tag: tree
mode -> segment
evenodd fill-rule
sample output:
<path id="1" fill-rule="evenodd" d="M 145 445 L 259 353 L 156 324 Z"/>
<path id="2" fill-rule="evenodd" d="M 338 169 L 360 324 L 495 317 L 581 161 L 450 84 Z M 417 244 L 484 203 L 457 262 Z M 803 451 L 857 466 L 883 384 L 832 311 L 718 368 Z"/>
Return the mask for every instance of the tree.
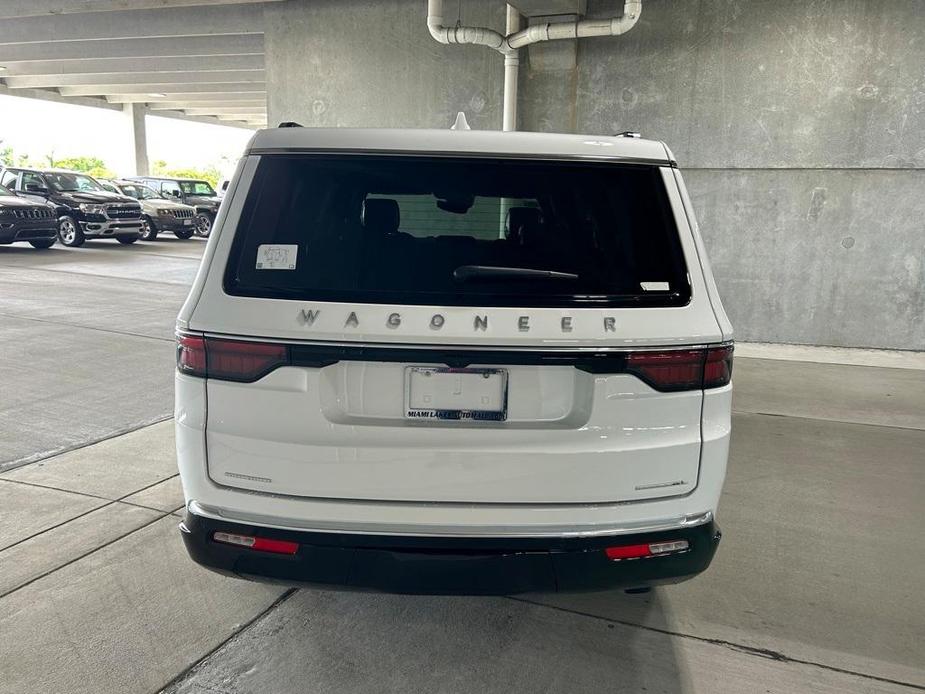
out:
<path id="1" fill-rule="evenodd" d="M 114 178 L 115 174 L 109 169 L 104 161 L 97 157 L 85 157 L 87 156 L 65 158 L 56 160 L 51 155 L 49 158 L 54 168 L 62 168 L 71 170 L 84 172 L 96 178 Z"/>
<path id="2" fill-rule="evenodd" d="M 151 166 L 152 175 L 203 180 L 209 182 L 213 187 L 217 186 L 221 178 L 221 173 L 217 166 L 211 165 L 204 168 L 185 167 L 173 167 L 169 165 L 163 160 L 155 160 Z"/>

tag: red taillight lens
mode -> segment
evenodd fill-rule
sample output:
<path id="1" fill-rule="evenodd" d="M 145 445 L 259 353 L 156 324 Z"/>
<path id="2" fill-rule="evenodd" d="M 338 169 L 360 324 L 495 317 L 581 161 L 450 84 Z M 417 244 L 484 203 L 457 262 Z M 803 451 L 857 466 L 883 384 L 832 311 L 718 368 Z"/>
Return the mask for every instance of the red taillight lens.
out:
<path id="1" fill-rule="evenodd" d="M 245 381 L 254 381 L 278 367 L 288 363 L 288 349 L 285 345 L 206 338 L 208 377 L 225 380 Z"/>
<path id="2" fill-rule="evenodd" d="M 623 559 L 630 559 L 648 557 L 662 556 L 687 551 L 690 547 L 688 540 L 675 540 L 655 543 L 609 547 L 605 548 L 605 554 L 608 559 L 615 561 Z"/>
<path id="3" fill-rule="evenodd" d="M 610 547 L 605 549 L 605 553 L 608 559 L 615 560 L 631 558 L 638 558 L 651 555 L 648 544 L 635 545 Z"/>
<path id="4" fill-rule="evenodd" d="M 626 371 L 635 375 L 657 390 L 662 391 L 677 391 L 717 387 L 727 384 L 731 378 L 732 364 L 732 345 L 708 349 L 659 351 L 630 353 L 627 357 Z"/>
<path id="5" fill-rule="evenodd" d="M 280 554 L 292 555 L 296 554 L 299 548 L 298 543 L 252 536 L 221 532 L 214 532 L 213 539 L 217 542 L 224 544 L 234 545 L 254 550 Z"/>
<path id="6" fill-rule="evenodd" d="M 712 348 L 707 351 L 704 368 L 703 387 L 708 388 L 720 387 L 729 383 L 731 379 L 733 360 L 733 345 L 721 346 L 723 347 Z"/>
<path id="7" fill-rule="evenodd" d="M 185 374 L 216 379 L 249 382 L 257 380 L 279 366 L 283 366 L 289 364 L 289 351 L 287 345 L 230 340 L 182 334 L 177 336 L 177 364 L 180 371 Z"/>
<path id="8" fill-rule="evenodd" d="M 198 336 L 179 334 L 177 338 L 177 367 L 180 372 L 191 375 L 206 377 L 206 359 L 205 338 Z"/>
<path id="9" fill-rule="evenodd" d="M 704 358 L 704 350 L 676 350 L 661 352 L 642 352 L 632 353 L 627 356 L 627 372 L 634 374 L 657 390 L 668 391 L 697 389 L 701 388 Z"/>

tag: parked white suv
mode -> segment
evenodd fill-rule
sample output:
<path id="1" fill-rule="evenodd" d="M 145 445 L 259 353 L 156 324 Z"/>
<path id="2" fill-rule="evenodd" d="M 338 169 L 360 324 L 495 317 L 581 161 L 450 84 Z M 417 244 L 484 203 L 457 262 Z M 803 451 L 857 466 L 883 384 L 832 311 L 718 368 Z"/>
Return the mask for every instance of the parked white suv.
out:
<path id="1" fill-rule="evenodd" d="M 188 512 L 180 528 L 192 559 L 212 569 L 253 579 L 418 593 L 502 593 L 646 586 L 689 578 L 709 566 L 720 537 L 714 518 L 725 473 L 730 430 L 732 333 L 714 284 L 684 185 L 671 153 L 659 142 L 630 138 L 466 131 L 281 129 L 257 132 L 229 188 L 195 283 L 178 319 L 175 441 Z"/>

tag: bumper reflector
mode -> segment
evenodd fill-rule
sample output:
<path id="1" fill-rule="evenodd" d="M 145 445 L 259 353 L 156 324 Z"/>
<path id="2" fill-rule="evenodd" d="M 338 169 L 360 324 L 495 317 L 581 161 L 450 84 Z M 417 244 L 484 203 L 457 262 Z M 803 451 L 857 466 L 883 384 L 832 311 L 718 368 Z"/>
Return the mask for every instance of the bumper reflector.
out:
<path id="1" fill-rule="evenodd" d="M 604 550 L 608 559 L 616 561 L 624 559 L 629 559 L 656 556 L 660 556 L 681 551 L 685 551 L 689 549 L 689 542 L 686 540 L 677 540 L 656 543 L 609 547 Z"/>
<path id="2" fill-rule="evenodd" d="M 234 545 L 254 550 L 280 554 L 293 555 L 297 553 L 299 547 L 298 543 L 222 532 L 214 532 L 213 539 L 217 542 L 224 544 Z"/>

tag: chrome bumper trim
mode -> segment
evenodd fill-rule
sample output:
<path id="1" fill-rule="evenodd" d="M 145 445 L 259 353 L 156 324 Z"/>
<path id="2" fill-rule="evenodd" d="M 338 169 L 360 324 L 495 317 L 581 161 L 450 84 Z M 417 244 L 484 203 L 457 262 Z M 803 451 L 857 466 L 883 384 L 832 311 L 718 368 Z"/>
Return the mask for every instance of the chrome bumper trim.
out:
<path id="1" fill-rule="evenodd" d="M 187 506 L 188 513 L 220 520 L 290 530 L 307 532 L 395 536 L 475 538 L 584 538 L 675 530 L 701 525 L 714 519 L 712 511 L 672 518 L 604 526 L 545 526 L 541 525 L 526 527 L 498 526 L 431 526 L 420 524 L 333 523 L 322 521 L 307 521 L 231 511 L 202 504 L 192 499 Z"/>

